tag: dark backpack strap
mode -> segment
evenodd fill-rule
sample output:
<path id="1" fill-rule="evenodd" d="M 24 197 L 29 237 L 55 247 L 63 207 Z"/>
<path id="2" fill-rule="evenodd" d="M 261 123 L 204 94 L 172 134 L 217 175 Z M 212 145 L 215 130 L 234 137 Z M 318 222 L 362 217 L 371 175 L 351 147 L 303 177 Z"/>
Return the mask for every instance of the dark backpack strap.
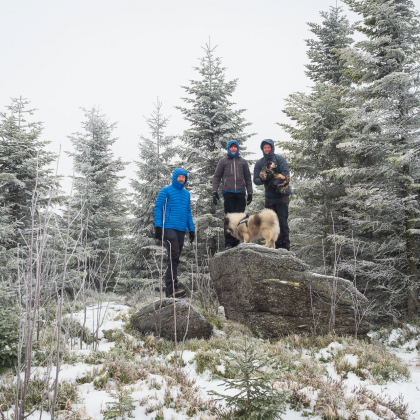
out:
<path id="1" fill-rule="evenodd" d="M 249 215 L 247 215 L 238 223 L 238 227 L 240 224 L 244 224 L 245 223 L 248 228 L 248 223 Z"/>

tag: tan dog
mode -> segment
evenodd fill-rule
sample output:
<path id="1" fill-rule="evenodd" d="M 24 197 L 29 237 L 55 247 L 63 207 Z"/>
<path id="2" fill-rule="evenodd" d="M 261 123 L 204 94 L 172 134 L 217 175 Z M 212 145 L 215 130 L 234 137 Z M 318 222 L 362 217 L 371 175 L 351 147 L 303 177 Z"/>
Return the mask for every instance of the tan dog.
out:
<path id="1" fill-rule="evenodd" d="M 269 209 L 265 209 L 257 214 L 248 217 L 245 213 L 228 213 L 224 219 L 225 229 L 233 236 L 238 239 L 243 239 L 246 244 L 252 239 L 264 238 L 266 241 L 265 247 L 269 247 L 271 242 L 272 248 L 275 248 L 275 242 L 280 234 L 280 230 L 278 218 L 275 212 Z"/>

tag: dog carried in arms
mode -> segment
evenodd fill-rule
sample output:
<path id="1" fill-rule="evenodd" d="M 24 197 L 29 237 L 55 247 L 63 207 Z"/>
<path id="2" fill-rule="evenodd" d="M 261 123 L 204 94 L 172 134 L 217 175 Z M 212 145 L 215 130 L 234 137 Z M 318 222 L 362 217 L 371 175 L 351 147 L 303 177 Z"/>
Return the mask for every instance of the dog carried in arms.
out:
<path id="1" fill-rule="evenodd" d="M 276 186 L 276 193 L 281 194 L 285 193 L 286 189 L 290 182 L 290 175 L 285 176 L 281 174 L 276 172 L 277 166 L 275 162 L 269 161 L 264 164 L 261 170 L 260 175 L 261 180 L 265 181 L 269 177 L 268 186 L 271 186 L 278 178 L 284 182 Z"/>

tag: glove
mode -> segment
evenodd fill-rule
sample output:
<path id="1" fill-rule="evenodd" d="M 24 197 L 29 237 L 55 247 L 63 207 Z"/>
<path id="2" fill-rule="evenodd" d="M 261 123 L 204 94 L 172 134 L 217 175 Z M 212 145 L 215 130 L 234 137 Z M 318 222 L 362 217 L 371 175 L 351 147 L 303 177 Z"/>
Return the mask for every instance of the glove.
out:
<path id="1" fill-rule="evenodd" d="M 155 227 L 155 238 L 159 240 L 162 240 L 162 228 L 160 227 Z"/>
<path id="2" fill-rule="evenodd" d="M 189 239 L 191 244 L 192 244 L 195 238 L 195 232 L 193 231 L 189 231 Z"/>
<path id="3" fill-rule="evenodd" d="M 252 201 L 252 194 L 248 194 L 246 204 L 249 205 Z"/>
<path id="4" fill-rule="evenodd" d="M 218 192 L 213 192 L 213 204 L 216 205 L 217 205 L 217 202 L 220 198 L 218 194 Z"/>

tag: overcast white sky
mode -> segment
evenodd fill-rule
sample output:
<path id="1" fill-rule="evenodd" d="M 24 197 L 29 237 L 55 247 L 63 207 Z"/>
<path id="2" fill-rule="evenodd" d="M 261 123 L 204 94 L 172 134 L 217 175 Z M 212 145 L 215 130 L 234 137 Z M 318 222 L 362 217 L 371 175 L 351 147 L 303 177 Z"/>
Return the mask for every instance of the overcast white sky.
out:
<path id="1" fill-rule="evenodd" d="M 143 116 L 149 116 L 158 97 L 163 104 L 162 113 L 171 117 L 166 134 L 181 134 L 188 126 L 174 106 L 183 104 L 180 99 L 186 94 L 181 87 L 200 76 L 193 69 L 203 55 L 202 48 L 211 36 L 211 44 L 218 46 L 216 52 L 227 69 L 227 80 L 239 78 L 238 87 L 233 99 L 238 108 L 246 108 L 245 118 L 252 123 L 248 132 L 258 133 L 248 143 L 247 148 L 260 154 L 259 145 L 263 138 L 281 139 L 287 135 L 274 123 L 288 121 L 283 113 L 284 99 L 292 92 L 306 90 L 311 82 L 305 77 L 306 47 L 304 39 L 312 37 L 305 22 L 321 22 L 320 12 L 336 5 L 334 0 L 62 0 L 2 0 L 0 18 L 0 107 L 3 111 L 13 97 L 23 96 L 31 101 L 31 106 L 38 109 L 34 119 L 44 122 L 43 138 L 51 141 L 50 149 L 57 153 L 61 144 L 62 150 L 72 150 L 67 135 L 80 130 L 83 117 L 82 107 L 99 106 L 112 123 L 117 121 L 115 155 L 130 163 L 138 157 L 139 134 L 148 135 L 148 128 Z M 62 154 L 60 168 L 62 174 L 71 175 L 72 162 Z M 130 164 L 126 171 L 127 177 L 134 177 L 134 165 Z M 420 9 L 420 0 L 414 0 L 416 7 Z M 348 13 L 351 21 L 356 20 L 355 15 Z"/>

